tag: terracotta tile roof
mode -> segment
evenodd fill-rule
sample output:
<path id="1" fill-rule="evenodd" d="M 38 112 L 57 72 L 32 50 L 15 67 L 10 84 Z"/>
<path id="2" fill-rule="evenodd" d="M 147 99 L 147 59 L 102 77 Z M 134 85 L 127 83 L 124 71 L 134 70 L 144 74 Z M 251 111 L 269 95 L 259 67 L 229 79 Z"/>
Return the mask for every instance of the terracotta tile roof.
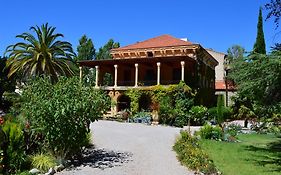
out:
<path id="1" fill-rule="evenodd" d="M 226 85 L 224 81 L 222 80 L 217 80 L 215 83 L 215 89 L 218 90 L 226 90 Z M 228 85 L 228 90 L 235 90 L 236 89 L 234 85 L 232 84 L 234 83 L 229 82 Z"/>
<path id="2" fill-rule="evenodd" d="M 167 35 L 163 35 L 146 40 L 141 42 L 137 42 L 137 43 L 122 47 L 115 49 L 111 49 L 115 51 L 122 50 L 130 50 L 135 49 L 152 48 L 166 47 L 179 46 L 185 46 L 194 44 L 188 41 L 184 41 L 180 39 L 174 37 L 166 34 Z"/>

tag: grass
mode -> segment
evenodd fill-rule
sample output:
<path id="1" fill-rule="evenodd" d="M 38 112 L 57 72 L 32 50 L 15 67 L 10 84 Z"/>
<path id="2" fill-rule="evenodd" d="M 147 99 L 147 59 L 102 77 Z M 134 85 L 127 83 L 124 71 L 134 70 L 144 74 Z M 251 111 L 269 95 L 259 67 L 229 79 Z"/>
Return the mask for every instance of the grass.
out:
<path id="1" fill-rule="evenodd" d="M 201 143 L 202 148 L 207 152 L 210 157 L 214 162 L 215 166 L 225 175 L 277 175 L 281 175 L 281 138 L 279 138 L 274 135 L 248 134 L 238 135 L 238 139 L 242 142 L 238 143 L 234 143 L 222 142 L 211 140 L 202 140 Z"/>

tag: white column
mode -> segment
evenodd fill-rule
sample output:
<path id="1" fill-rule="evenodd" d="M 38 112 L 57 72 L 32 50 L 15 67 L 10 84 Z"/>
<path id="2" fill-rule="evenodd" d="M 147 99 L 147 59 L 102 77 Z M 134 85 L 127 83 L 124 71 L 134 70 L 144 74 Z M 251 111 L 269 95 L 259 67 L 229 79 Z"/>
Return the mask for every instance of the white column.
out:
<path id="1" fill-rule="evenodd" d="M 96 70 L 96 75 L 95 76 L 96 82 L 95 87 L 98 87 L 99 83 L 99 66 L 95 66 Z"/>
<path id="2" fill-rule="evenodd" d="M 83 75 L 82 66 L 79 66 L 80 74 L 79 78 L 80 76 L 80 82 L 82 82 Z"/>
<path id="3" fill-rule="evenodd" d="M 136 62 L 135 67 L 135 87 L 139 86 L 138 85 L 138 65 Z"/>
<path id="4" fill-rule="evenodd" d="M 117 87 L 117 71 L 118 65 L 114 65 L 115 70 L 114 79 L 114 87 Z"/>
<path id="5" fill-rule="evenodd" d="M 180 64 L 181 62 L 181 80 L 184 81 L 185 67 L 185 61 L 181 61 Z"/>
<path id="6" fill-rule="evenodd" d="M 157 85 L 160 85 L 160 69 L 161 63 L 159 62 L 157 62 Z"/>

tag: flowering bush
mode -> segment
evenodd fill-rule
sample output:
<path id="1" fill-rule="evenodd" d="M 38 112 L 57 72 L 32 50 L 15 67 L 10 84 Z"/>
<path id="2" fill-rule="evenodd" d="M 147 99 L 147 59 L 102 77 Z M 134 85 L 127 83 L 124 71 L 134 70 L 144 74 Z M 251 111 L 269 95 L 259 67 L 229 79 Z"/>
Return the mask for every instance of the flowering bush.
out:
<path id="1" fill-rule="evenodd" d="M 205 174 L 213 174 L 217 172 L 217 171 L 213 162 L 208 156 L 201 148 L 196 138 L 191 136 L 189 133 L 185 132 L 181 132 L 181 136 L 176 142 L 173 148 L 177 153 L 177 156 L 181 163 L 191 169 L 197 171 L 201 172 Z"/>

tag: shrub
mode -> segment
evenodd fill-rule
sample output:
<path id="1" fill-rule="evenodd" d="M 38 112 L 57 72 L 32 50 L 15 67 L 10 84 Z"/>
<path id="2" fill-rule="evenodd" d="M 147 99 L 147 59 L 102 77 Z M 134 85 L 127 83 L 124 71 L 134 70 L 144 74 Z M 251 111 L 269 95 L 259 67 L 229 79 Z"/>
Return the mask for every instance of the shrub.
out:
<path id="1" fill-rule="evenodd" d="M 6 136 L 6 141 L 4 145 L 2 145 L 2 149 L 1 154 L 2 156 L 3 166 L 7 166 L 5 171 L 11 173 L 23 169 L 26 164 L 27 160 L 27 157 L 25 153 L 24 146 L 24 141 L 23 130 L 20 125 L 20 124 L 10 121 L 5 121 L 5 122 L 2 128 Z"/>
<path id="2" fill-rule="evenodd" d="M 191 120 L 194 122 L 196 123 L 194 124 L 200 125 L 204 124 L 207 118 L 207 108 L 203 106 L 193 106 L 190 110 L 189 112 L 191 116 Z"/>
<path id="3" fill-rule="evenodd" d="M 198 133 L 202 139 L 212 139 L 219 140 L 223 138 L 223 133 L 221 128 L 217 126 L 214 127 L 208 124 L 205 124 L 199 131 Z"/>
<path id="4" fill-rule="evenodd" d="M 110 108 L 110 101 L 108 96 L 102 91 L 96 90 L 92 87 L 86 87 L 82 85 L 77 77 L 72 78 L 62 78 L 54 85 L 50 83 L 48 79 L 43 78 L 39 78 L 30 82 L 24 90 L 22 95 L 24 100 L 22 107 L 22 113 L 29 121 L 30 125 L 30 129 L 35 131 L 39 134 L 41 134 L 44 139 L 44 143 L 47 149 L 51 151 L 57 158 L 65 158 L 73 155 L 79 152 L 84 145 L 83 144 L 89 130 L 89 124 L 97 119 Z"/>
<path id="5" fill-rule="evenodd" d="M 226 129 L 226 133 L 233 137 L 236 137 L 238 133 L 242 130 L 242 127 L 239 125 L 235 124 L 231 124 L 227 126 Z"/>
<path id="6" fill-rule="evenodd" d="M 46 172 L 51 168 L 52 168 L 56 165 L 56 161 L 54 157 L 50 155 L 46 154 L 44 154 L 40 153 L 42 154 L 37 154 L 31 157 L 32 161 L 32 166 L 37 169 L 41 171 L 42 172 Z"/>
<path id="7" fill-rule="evenodd" d="M 209 159 L 208 155 L 203 151 L 199 144 L 197 139 L 186 132 L 181 132 L 181 136 L 176 142 L 173 148 L 176 152 L 178 158 L 182 164 L 193 170 L 201 172 L 205 174 L 210 174 L 215 173 L 217 172 L 215 167 L 213 161 Z"/>

